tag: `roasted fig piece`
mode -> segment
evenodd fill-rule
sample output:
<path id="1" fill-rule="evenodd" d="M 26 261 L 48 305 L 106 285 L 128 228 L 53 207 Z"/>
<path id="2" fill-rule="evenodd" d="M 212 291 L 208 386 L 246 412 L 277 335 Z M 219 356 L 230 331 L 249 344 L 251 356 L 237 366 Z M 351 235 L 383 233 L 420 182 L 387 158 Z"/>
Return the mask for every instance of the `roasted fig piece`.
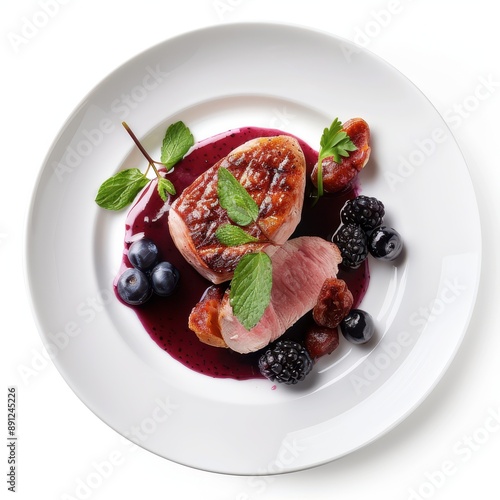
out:
<path id="1" fill-rule="evenodd" d="M 340 163 L 336 163 L 332 157 L 328 157 L 324 159 L 322 164 L 323 176 L 323 188 L 325 192 L 330 193 L 338 192 L 343 190 L 350 186 L 352 182 L 369 160 L 371 149 L 369 145 L 370 139 L 370 130 L 368 124 L 362 118 L 354 118 L 347 121 L 343 124 L 342 130 L 346 132 L 352 141 L 358 149 L 350 153 L 349 156 L 341 159 Z M 317 166 L 315 166 L 311 174 L 311 180 L 317 188 Z"/>
<path id="2" fill-rule="evenodd" d="M 343 280 L 333 278 L 329 278 L 324 281 L 316 303 L 313 309 L 313 317 L 317 325 L 329 328 L 336 328 L 352 308 L 353 302 L 353 297 L 346 284 Z"/>
<path id="3" fill-rule="evenodd" d="M 312 359 L 315 360 L 325 355 L 330 354 L 339 346 L 339 334 L 337 328 L 332 329 L 316 325 L 312 325 L 307 331 L 305 339 L 305 346 Z"/>

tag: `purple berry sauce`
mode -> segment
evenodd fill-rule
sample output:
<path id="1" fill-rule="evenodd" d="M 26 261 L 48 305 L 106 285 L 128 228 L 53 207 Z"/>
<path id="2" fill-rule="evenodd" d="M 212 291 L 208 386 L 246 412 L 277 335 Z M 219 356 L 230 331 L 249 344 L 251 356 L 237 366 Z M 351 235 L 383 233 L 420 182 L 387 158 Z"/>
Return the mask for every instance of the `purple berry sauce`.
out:
<path id="1" fill-rule="evenodd" d="M 174 294 L 166 298 L 155 296 L 145 304 L 133 308 L 146 331 L 155 342 L 172 357 L 194 371 L 217 378 L 231 378 L 241 380 L 262 377 L 256 364 L 260 353 L 242 355 L 227 349 L 209 346 L 199 341 L 197 337 L 188 327 L 188 318 L 191 311 L 211 283 L 196 272 L 183 258 L 172 241 L 168 228 L 168 208 L 175 198 L 174 196 L 165 204 L 157 194 L 155 180 L 146 188 L 128 214 L 126 221 L 124 254 L 119 275 L 130 265 L 127 256 L 128 248 L 133 241 L 143 237 L 151 239 L 158 247 L 161 259 L 171 262 L 180 272 L 180 282 Z M 235 129 L 200 142 L 168 175 L 179 194 L 206 170 L 237 147 L 253 138 L 280 135 L 292 135 L 275 129 L 247 127 Z M 301 221 L 292 237 L 308 235 L 330 239 L 340 223 L 340 211 L 345 202 L 357 196 L 357 186 L 340 193 L 323 196 L 313 208 L 308 194 L 311 189 L 310 174 L 317 160 L 318 153 L 297 137 L 305 155 L 307 166 L 307 186 Z M 368 264 L 366 260 L 357 270 L 340 270 L 338 277 L 346 282 L 354 297 L 354 307 L 358 306 L 367 289 L 369 281 Z M 307 314 L 284 334 L 298 340 L 303 339 L 312 314 Z"/>

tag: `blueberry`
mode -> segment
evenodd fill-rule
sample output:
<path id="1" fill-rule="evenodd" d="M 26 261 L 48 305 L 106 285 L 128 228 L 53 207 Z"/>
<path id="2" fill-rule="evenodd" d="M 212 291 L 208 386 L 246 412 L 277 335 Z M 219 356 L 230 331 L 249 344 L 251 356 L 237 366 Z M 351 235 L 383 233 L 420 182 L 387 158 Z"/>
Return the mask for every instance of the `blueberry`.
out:
<path id="1" fill-rule="evenodd" d="M 128 258 L 132 266 L 142 271 L 149 271 L 157 264 L 159 252 L 157 246 L 149 239 L 144 238 L 134 242 L 130 247 L 128 253 Z"/>
<path id="2" fill-rule="evenodd" d="M 139 305 L 144 303 L 151 297 L 152 291 L 151 283 L 146 275 L 138 269 L 134 268 L 127 268 L 122 274 L 118 280 L 117 289 L 119 295 L 123 301 L 131 305 Z"/>
<path id="3" fill-rule="evenodd" d="M 170 262 L 161 262 L 152 269 L 151 276 L 152 286 L 155 293 L 160 296 L 167 296 L 171 295 L 176 287 L 179 280 L 179 272 Z"/>
<path id="4" fill-rule="evenodd" d="M 381 260 L 387 261 L 391 261 L 397 258 L 400 254 L 403 248 L 403 242 L 399 233 L 395 230 L 386 226 L 378 226 L 370 235 L 368 241 L 368 249 L 371 255 Z"/>
<path id="5" fill-rule="evenodd" d="M 352 309 L 348 315 L 344 318 L 340 324 L 340 328 L 343 335 L 350 342 L 357 344 L 362 344 L 368 342 L 373 336 L 375 329 L 373 320 L 370 314 L 360 309 Z"/>

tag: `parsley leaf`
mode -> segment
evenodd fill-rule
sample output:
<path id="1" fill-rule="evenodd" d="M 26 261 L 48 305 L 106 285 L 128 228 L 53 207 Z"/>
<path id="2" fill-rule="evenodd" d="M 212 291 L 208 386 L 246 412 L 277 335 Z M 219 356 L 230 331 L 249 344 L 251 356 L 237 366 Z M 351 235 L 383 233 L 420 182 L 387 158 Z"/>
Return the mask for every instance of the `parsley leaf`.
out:
<path id="1" fill-rule="evenodd" d="M 119 210 L 131 203 L 139 192 L 151 181 L 136 168 L 131 168 L 119 172 L 108 179 L 100 186 L 95 201 L 100 207 L 111 210 Z"/>
<path id="2" fill-rule="evenodd" d="M 348 157 L 349 153 L 358 149 L 352 141 L 346 132 L 342 130 L 342 122 L 335 118 L 330 127 L 324 129 L 320 142 L 320 150 L 318 155 L 317 172 L 317 193 L 316 202 L 323 194 L 323 182 L 322 163 L 325 158 L 332 157 L 336 163 L 340 163 L 342 157 Z"/>
<path id="3" fill-rule="evenodd" d="M 221 243 L 226 246 L 236 246 L 248 243 L 257 242 L 260 240 L 254 237 L 243 230 L 241 227 L 230 224 L 222 224 L 216 231 L 215 235 L 220 242 Z"/>
<path id="4" fill-rule="evenodd" d="M 235 270 L 231 285 L 229 296 L 234 315 L 247 330 L 251 329 L 259 322 L 270 302 L 272 283 L 272 266 L 270 257 L 262 251 L 258 253 L 248 253 L 241 258 Z"/>
<path id="5" fill-rule="evenodd" d="M 226 210 L 229 218 L 234 222 L 240 226 L 246 226 L 253 222 L 256 222 L 259 215 L 259 207 L 243 186 L 239 182 L 231 173 L 227 168 L 220 167 L 218 171 L 218 181 L 217 186 L 219 202 L 222 208 Z"/>
<path id="6" fill-rule="evenodd" d="M 188 127 L 181 121 L 179 121 L 169 126 L 166 132 L 161 149 L 161 161 L 165 166 L 169 170 L 177 163 L 181 160 L 188 151 L 194 145 L 194 138 Z"/>

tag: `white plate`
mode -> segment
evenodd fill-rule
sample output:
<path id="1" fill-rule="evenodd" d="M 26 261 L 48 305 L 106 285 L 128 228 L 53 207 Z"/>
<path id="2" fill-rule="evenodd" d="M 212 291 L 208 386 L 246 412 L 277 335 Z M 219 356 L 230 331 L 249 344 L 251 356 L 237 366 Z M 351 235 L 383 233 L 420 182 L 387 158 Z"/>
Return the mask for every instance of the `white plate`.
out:
<path id="1" fill-rule="evenodd" d="M 27 230 L 27 269 L 34 307 L 43 340 L 60 372 L 82 401 L 107 424 L 147 449 L 176 462 L 211 471 L 242 474 L 264 474 L 298 470 L 326 462 L 358 449 L 388 431 L 416 408 L 442 376 L 462 341 L 474 304 L 480 269 L 481 239 L 474 193 L 464 160 L 446 124 L 426 98 L 406 78 L 379 58 L 336 37 L 296 27 L 266 24 L 240 24 L 208 28 L 171 39 L 135 57 L 101 82 L 78 106 L 51 147 L 35 188 Z M 346 343 L 315 367 L 316 375 L 301 386 L 272 388 L 267 380 L 239 381 L 215 379 L 195 373 L 172 359 L 151 340 L 132 312 L 113 297 L 112 280 L 120 263 L 125 214 L 100 210 L 93 201 L 100 182 L 121 168 L 145 165 L 120 124 L 124 118 L 156 157 L 166 125 L 181 118 L 199 140 L 231 128 L 249 125 L 280 128 L 299 136 L 316 148 L 322 131 L 337 115 L 342 121 L 358 115 L 366 119 L 372 129 L 372 159 L 361 175 L 362 192 L 383 199 L 388 213 L 386 220 L 400 231 L 406 242 L 406 257 L 396 266 L 371 262 L 372 281 L 362 306 L 376 317 L 378 340 L 365 347 Z"/>

